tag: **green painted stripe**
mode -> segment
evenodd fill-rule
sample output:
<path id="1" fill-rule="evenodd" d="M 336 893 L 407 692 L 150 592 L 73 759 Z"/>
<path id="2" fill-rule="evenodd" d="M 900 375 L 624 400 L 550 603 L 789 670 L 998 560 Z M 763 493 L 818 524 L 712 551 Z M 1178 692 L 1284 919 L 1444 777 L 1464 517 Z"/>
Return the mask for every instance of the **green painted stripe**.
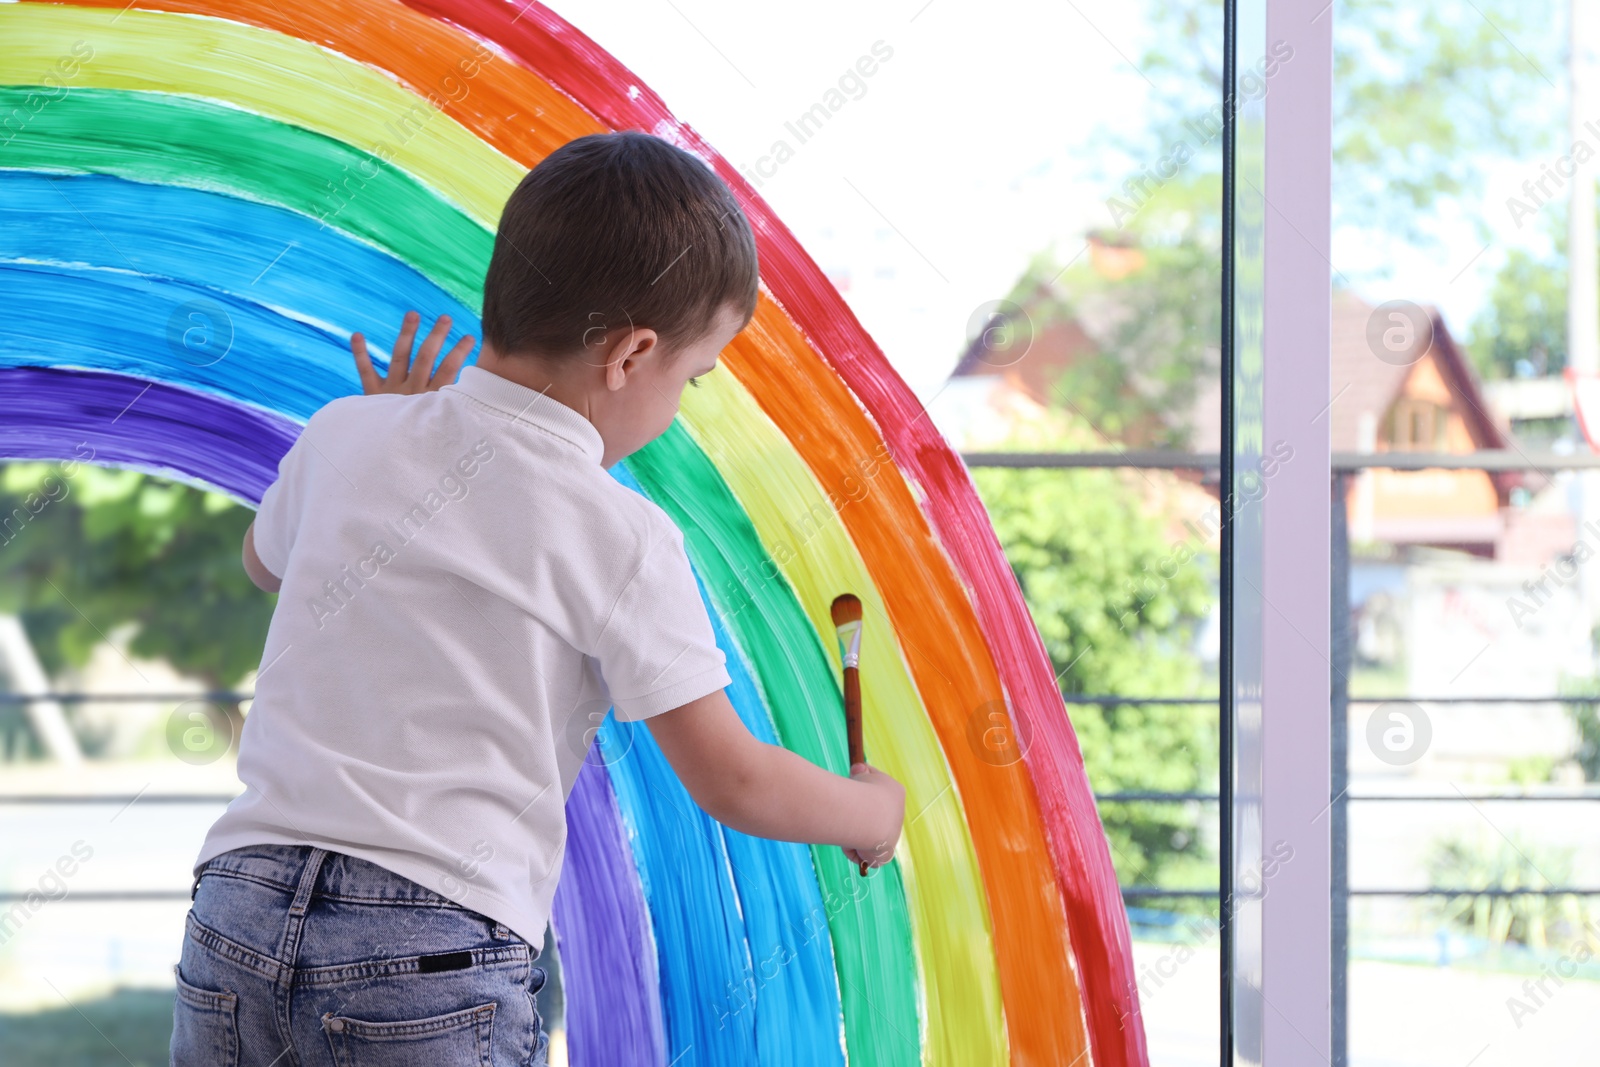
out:
<path id="1" fill-rule="evenodd" d="M 758 533 L 712 463 L 676 421 L 668 432 L 626 461 L 629 471 L 684 532 L 686 547 L 704 579 L 722 621 L 751 663 L 783 746 L 837 773 L 849 773 L 839 685 L 815 630 L 780 570 L 763 548 Z M 920 1065 L 919 991 L 906 898 L 898 861 L 862 879 L 836 846 L 816 846 L 811 851 L 821 882 L 840 983 L 847 1047 L 851 1065 Z"/>
<path id="2" fill-rule="evenodd" d="M 481 309 L 483 276 L 493 248 L 493 234 L 405 173 L 370 154 L 323 135 L 246 112 L 186 97 L 137 91 L 0 87 L 0 167 L 67 173 L 102 173 L 137 181 L 219 191 L 296 210 L 399 257 L 474 310 Z"/>
<path id="3" fill-rule="evenodd" d="M 67 173 L 103 173 L 137 181 L 220 191 L 299 211 L 401 258 L 472 308 L 481 308 L 483 272 L 492 250 L 493 235 L 417 182 L 376 157 L 322 135 L 234 109 L 169 94 L 82 88 L 63 93 L 0 86 L 0 167 Z M 739 505 L 710 462 L 676 423 L 668 434 L 631 459 L 629 467 L 651 495 L 683 528 L 690 554 L 705 576 L 726 625 L 752 662 L 784 746 L 839 773 L 847 770 L 839 690 L 815 631 Z M 907 1065 L 920 1063 L 919 993 L 904 889 L 897 863 L 862 881 L 835 847 L 813 848 L 840 980 L 846 1039 L 852 1064 Z"/>
<path id="4" fill-rule="evenodd" d="M 493 226 L 506 198 L 527 170 L 428 101 L 428 87 L 410 88 L 393 75 L 297 36 L 222 17 L 195 17 L 187 13 L 47 3 L 0 4 L 0 84 L 34 84 L 53 72 L 71 89 L 153 91 L 215 101 L 372 151 L 457 203 L 484 226 Z M 466 94 L 493 52 L 479 43 L 471 51 L 436 60 L 439 73 L 461 73 L 455 84 Z M 381 20 L 385 15 L 375 8 L 369 17 Z"/>

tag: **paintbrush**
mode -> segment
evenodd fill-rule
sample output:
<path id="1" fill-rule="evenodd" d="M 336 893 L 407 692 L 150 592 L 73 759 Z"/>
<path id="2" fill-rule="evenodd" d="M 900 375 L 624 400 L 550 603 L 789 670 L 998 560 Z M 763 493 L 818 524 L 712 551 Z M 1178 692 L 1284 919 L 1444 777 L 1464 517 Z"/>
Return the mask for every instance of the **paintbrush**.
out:
<path id="1" fill-rule="evenodd" d="M 862 604 L 856 596 L 846 593 L 835 598 L 831 606 L 831 615 L 836 628 L 843 667 L 843 692 L 850 767 L 865 763 L 862 729 L 859 677 L 859 660 L 863 621 Z M 860 864 L 860 875 L 867 876 L 868 864 L 863 860 Z"/>

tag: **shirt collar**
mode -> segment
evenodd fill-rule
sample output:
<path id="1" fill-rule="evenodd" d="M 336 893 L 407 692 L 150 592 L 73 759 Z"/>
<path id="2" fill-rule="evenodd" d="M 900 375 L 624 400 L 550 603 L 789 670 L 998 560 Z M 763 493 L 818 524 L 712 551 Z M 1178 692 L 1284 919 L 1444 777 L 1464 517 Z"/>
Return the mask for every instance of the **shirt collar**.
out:
<path id="1" fill-rule="evenodd" d="M 456 382 L 443 388 L 461 392 L 511 417 L 512 421 L 530 425 L 556 436 L 580 449 L 586 457 L 599 464 L 604 456 L 604 442 L 595 427 L 577 411 L 543 393 L 473 365 L 462 367 Z"/>

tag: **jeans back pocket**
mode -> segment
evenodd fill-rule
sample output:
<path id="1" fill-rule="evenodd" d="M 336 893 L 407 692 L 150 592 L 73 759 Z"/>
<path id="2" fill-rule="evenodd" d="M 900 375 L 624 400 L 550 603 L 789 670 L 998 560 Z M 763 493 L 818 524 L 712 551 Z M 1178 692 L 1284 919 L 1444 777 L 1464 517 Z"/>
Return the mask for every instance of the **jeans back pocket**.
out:
<path id="1" fill-rule="evenodd" d="M 236 1013 L 238 998 L 233 992 L 213 992 L 190 985 L 175 968 L 174 972 L 176 987 L 173 1032 L 170 1049 L 170 1064 L 174 1067 L 213 1065 L 220 1067 L 237 1067 L 239 1047 Z"/>
<path id="2" fill-rule="evenodd" d="M 422 1019 L 382 1022 L 376 1022 L 328 1013 L 323 1016 L 322 1025 L 338 1067 L 450 1067 L 473 1065 L 491 1067 L 491 1036 L 496 1003 L 490 1002 L 473 1008 Z"/>

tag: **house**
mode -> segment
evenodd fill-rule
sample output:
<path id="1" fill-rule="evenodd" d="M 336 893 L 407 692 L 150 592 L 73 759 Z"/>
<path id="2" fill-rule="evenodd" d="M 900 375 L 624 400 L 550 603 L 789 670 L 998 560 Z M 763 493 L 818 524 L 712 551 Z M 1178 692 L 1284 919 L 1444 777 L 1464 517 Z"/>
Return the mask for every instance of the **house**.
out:
<path id="1" fill-rule="evenodd" d="M 1335 292 L 1332 305 L 1331 404 L 1327 415 L 1333 452 L 1363 454 L 1426 452 L 1452 455 L 1515 448 L 1507 418 L 1490 402 L 1462 350 L 1436 309 L 1397 300 L 1374 306 L 1349 291 Z M 1373 467 L 1350 476 L 1346 504 L 1352 542 L 1456 549 L 1496 561 L 1541 564 L 1572 546 L 1576 528 L 1568 509 L 1523 506 L 1547 483 L 1541 475 L 1442 469 L 1404 471 Z"/>
<path id="2" fill-rule="evenodd" d="M 1368 697 L 1413 694 L 1440 729 L 1415 764 L 1393 766 L 1371 744 L 1351 743 L 1351 774 L 1390 791 L 1415 778 L 1417 790 L 1443 792 L 1447 782 L 1504 778 L 1511 759 L 1532 760 L 1575 750 L 1572 722 L 1561 704 L 1545 699 L 1593 668 L 1591 628 L 1600 618 L 1600 533 L 1579 529 L 1571 475 L 1436 468 L 1407 471 L 1372 465 L 1343 475 L 1350 540 L 1346 571 L 1353 648 L 1347 676 L 1354 692 Z M 1571 389 L 1558 379 L 1483 385 L 1437 309 L 1400 301 L 1371 303 L 1346 290 L 1332 297 L 1329 408 L 1314 416 L 1346 470 L 1364 454 L 1378 464 L 1400 452 L 1470 456 L 1473 452 L 1584 447 L 1573 431 Z M 1058 391 L 1063 378 L 1089 360 L 1113 361 L 1113 330 L 1123 307 L 1045 288 L 999 315 L 966 348 L 929 412 L 958 448 L 970 451 L 1004 446 L 1007 431 L 1065 409 L 1086 420 L 1092 405 Z M 1212 373 L 1184 412 L 1136 404 L 1161 416 L 1167 424 L 1095 425 L 1098 449 L 1106 451 L 1181 447 L 1195 453 L 1216 453 L 1220 443 L 1219 376 Z M 1169 496 L 1151 512 L 1172 516 L 1216 506 L 1216 487 L 1165 470 L 1124 482 L 1133 493 L 1157 486 Z M 1107 240 L 1090 240 L 1090 263 L 1101 279 L 1137 281 L 1143 253 Z M 1374 833 L 1401 858 L 1423 855 L 1418 836 L 1390 814 Z M 1385 705 L 1357 701 L 1347 711 L 1351 736 L 1359 740 Z M 1527 704 L 1453 702 L 1446 710 L 1425 697 L 1530 697 Z M 1582 772 L 1568 759 L 1550 771 L 1564 780 Z M 1124 388 L 1135 392 L 1147 387 L 1126 371 Z M 1097 298 L 1120 287 L 1095 285 Z M 1529 444 L 1514 436 L 1513 427 L 1529 433 Z"/>
<path id="3" fill-rule="evenodd" d="M 1375 306 L 1349 291 L 1338 291 L 1332 301 L 1331 405 L 1326 415 L 1333 453 L 1433 452 L 1454 455 L 1513 447 L 1509 423 L 1491 404 L 1464 353 L 1436 309 L 1397 300 Z M 1542 476 L 1441 469 L 1406 472 L 1373 467 L 1348 478 L 1347 512 L 1352 542 L 1453 549 L 1481 557 L 1541 566 L 1572 546 L 1576 529 L 1567 508 L 1541 505 L 1534 495 L 1551 486 Z M 1101 343 L 1120 312 L 1111 298 L 1074 301 L 1076 313 L 1067 319 L 1047 312 L 1058 296 L 1042 286 L 1032 297 L 995 314 L 988 328 L 971 341 L 928 411 L 958 449 L 987 448 L 1023 405 L 1072 410 L 1073 397 L 1061 395 L 1057 382 L 1082 361 L 1103 358 Z M 1167 425 L 1097 426 L 1109 449 L 1149 449 L 1177 434 L 1192 452 L 1216 452 L 1220 438 L 1220 382 L 1209 374 L 1185 410 L 1166 415 Z M 1103 236 L 1090 236 L 1089 261 L 1098 275 L 1113 280 L 1134 274 L 1143 264 L 1142 252 Z M 1137 392 L 1145 386 L 1131 374 L 1123 387 Z"/>
<path id="4" fill-rule="evenodd" d="M 1074 298 L 1075 315 L 1062 317 L 1055 309 L 1062 297 L 1058 287 L 1042 283 L 1032 297 L 1020 303 L 1003 302 L 982 331 L 967 344 L 948 379 L 927 405 L 929 416 L 953 447 L 964 452 L 1038 448 L 1022 442 L 1045 439 L 1065 421 L 1084 439 L 1084 451 L 1159 449 L 1172 437 L 1171 427 L 1150 416 L 1112 429 L 1095 424 L 1059 387 L 1061 376 L 1083 360 L 1102 360 L 1100 339 L 1109 335 L 1122 309 L 1098 294 Z M 1198 528 L 1209 531 L 1209 544 L 1214 549 L 1219 522 L 1215 471 L 1150 469 L 1128 474 L 1127 489 L 1140 497 L 1148 513 L 1165 517 L 1168 535 L 1175 544 L 1190 539 Z M 1093 234 L 1089 242 L 1090 265 L 1099 276 L 1114 281 L 1130 275 L 1144 264 L 1142 250 Z M 1215 441 L 1220 433 L 1219 391 L 1213 374 L 1204 380 L 1186 433 Z M 1127 374 L 1121 388 L 1137 392 L 1143 384 Z M 1214 444 L 1195 451 L 1217 451 Z"/>
<path id="5" fill-rule="evenodd" d="M 1064 318 L 1054 309 L 1062 297 L 1060 281 L 1043 284 L 1019 303 L 1002 302 L 983 331 L 969 341 L 941 392 L 929 404 L 929 412 L 957 449 L 980 447 L 966 440 L 971 419 L 991 425 L 995 409 L 1009 411 L 1021 397 L 1040 407 L 1073 410 L 1073 399 L 1057 388 L 1062 376 L 1083 361 L 1101 358 L 1102 339 L 1109 337 L 1125 313 L 1112 296 L 1075 294 L 1073 315 Z M 1176 420 L 1145 417 L 1115 428 L 1101 427 L 1107 448 L 1154 449 L 1171 439 L 1172 423 L 1179 423 L 1195 451 L 1216 451 L 1220 430 L 1220 395 L 1215 374 L 1203 375 L 1198 394 Z M 1091 233 L 1088 238 L 1089 264 L 1098 276 L 1115 282 L 1135 273 L 1145 264 L 1144 252 L 1115 235 Z M 1130 395 L 1148 391 L 1149 384 L 1125 370 L 1122 389 Z M 1213 344 L 1207 353 L 1211 366 L 1216 364 L 1217 350 Z"/>

